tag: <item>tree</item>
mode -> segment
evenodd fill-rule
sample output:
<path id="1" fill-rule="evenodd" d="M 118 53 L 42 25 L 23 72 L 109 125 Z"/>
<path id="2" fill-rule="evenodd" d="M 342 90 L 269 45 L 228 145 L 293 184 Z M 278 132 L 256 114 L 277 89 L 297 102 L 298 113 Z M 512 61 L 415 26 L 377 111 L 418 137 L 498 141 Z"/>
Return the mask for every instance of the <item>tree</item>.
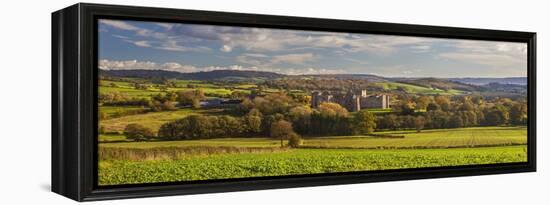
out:
<path id="1" fill-rule="evenodd" d="M 318 109 L 322 115 L 331 116 L 346 117 L 348 116 L 348 112 L 345 108 L 340 105 L 336 103 L 321 103 L 318 107 Z"/>
<path id="2" fill-rule="evenodd" d="M 262 116 L 261 112 L 255 108 L 251 110 L 243 117 L 244 124 L 246 125 L 246 131 L 249 133 L 259 133 L 261 132 L 262 124 Z"/>
<path id="3" fill-rule="evenodd" d="M 407 99 L 403 99 L 405 100 L 401 100 L 400 103 L 394 106 L 392 106 L 394 112 L 398 112 L 402 114 L 403 115 L 409 115 L 414 113 L 415 111 L 415 104 Z"/>
<path id="4" fill-rule="evenodd" d="M 178 101 L 182 104 L 186 105 L 190 105 L 194 108 L 200 108 L 200 101 L 205 99 L 204 91 L 203 91 L 200 89 L 195 89 L 197 90 L 187 91 L 182 91 L 178 93 Z"/>
<path id="5" fill-rule="evenodd" d="M 291 98 L 287 95 L 284 93 L 281 92 L 277 93 L 273 93 L 269 94 L 264 97 L 255 97 L 253 100 L 254 108 L 256 108 L 261 111 L 264 115 L 269 115 L 279 113 L 283 114 L 288 112 L 288 110 L 294 103 L 293 99 Z"/>
<path id="6" fill-rule="evenodd" d="M 416 109 L 427 109 L 427 107 L 431 100 L 430 101 L 430 97 L 426 96 L 421 96 L 416 99 Z"/>
<path id="7" fill-rule="evenodd" d="M 509 115 L 508 111 L 505 107 L 501 105 L 497 105 L 491 109 L 489 109 L 485 115 L 485 125 L 500 125 L 505 124 L 507 123 L 509 119 Z"/>
<path id="8" fill-rule="evenodd" d="M 301 134 L 305 134 L 309 131 L 311 122 L 311 115 L 312 111 L 310 107 L 308 106 L 298 106 L 290 109 L 288 116 L 290 119 L 294 127 L 295 131 Z"/>
<path id="9" fill-rule="evenodd" d="M 447 96 L 443 96 L 439 95 L 441 96 L 436 96 L 434 99 L 435 101 L 443 111 L 450 111 L 451 106 L 450 101 L 450 100 Z"/>
<path id="10" fill-rule="evenodd" d="M 449 121 L 449 127 L 452 128 L 456 128 L 463 127 L 464 125 L 463 121 L 460 115 L 456 114 L 452 116 L 451 117 Z"/>
<path id="11" fill-rule="evenodd" d="M 106 119 L 107 118 L 107 114 L 105 112 L 101 111 L 100 113 L 99 111 L 99 119 Z"/>
<path id="12" fill-rule="evenodd" d="M 527 123 L 527 104 L 523 103 L 515 103 L 510 109 L 509 113 L 510 123 L 517 125 L 522 125 Z"/>
<path id="13" fill-rule="evenodd" d="M 210 137 L 236 137 L 243 133 L 247 128 L 245 124 L 244 126 L 242 122 L 240 119 L 227 115 L 222 115 L 217 117 L 213 116 L 209 118 L 209 120 L 212 125 L 212 129 L 216 130 L 215 131 Z"/>
<path id="14" fill-rule="evenodd" d="M 303 141 L 301 137 L 299 137 L 301 136 L 295 133 L 291 133 L 288 140 L 288 145 L 291 147 L 295 148 L 300 146 L 301 144 L 302 146 Z"/>
<path id="15" fill-rule="evenodd" d="M 292 124 L 290 122 L 283 120 L 279 120 L 271 125 L 271 134 L 270 132 L 271 137 L 280 139 L 281 145 L 282 148 L 284 146 L 283 141 L 285 139 L 289 139 L 290 136 L 294 134 L 295 134 L 292 128 Z"/>
<path id="16" fill-rule="evenodd" d="M 421 131 L 424 127 L 425 122 L 425 118 L 422 116 L 418 116 L 414 119 L 416 120 L 414 122 L 415 128 L 417 131 L 417 132 L 421 132 Z"/>
<path id="17" fill-rule="evenodd" d="M 350 119 L 348 116 L 349 114 L 347 110 L 338 104 L 334 103 L 322 103 L 317 109 L 312 112 L 311 117 L 310 133 L 317 135 L 347 135 L 351 134 L 350 125 Z"/>
<path id="18" fill-rule="evenodd" d="M 130 139 L 136 141 L 143 141 L 148 139 L 154 137 L 154 132 L 150 129 L 142 125 L 134 123 L 127 125 L 124 130 L 124 133 L 127 139 Z"/>
<path id="19" fill-rule="evenodd" d="M 162 103 L 162 110 L 175 110 L 177 109 L 174 104 L 174 102 L 168 101 L 164 101 L 166 102 Z"/>
<path id="20" fill-rule="evenodd" d="M 230 92 L 232 93 L 228 96 L 232 99 L 240 99 L 245 98 L 248 94 L 246 92 L 237 90 L 237 91 Z"/>
<path id="21" fill-rule="evenodd" d="M 147 85 L 138 83 L 134 83 L 134 89 L 141 90 L 146 90 L 150 87 Z"/>
<path id="22" fill-rule="evenodd" d="M 356 112 L 353 117 L 353 122 L 352 126 L 353 134 L 360 135 L 365 135 L 370 134 L 373 132 L 376 127 L 376 117 L 371 113 L 366 110 L 361 110 L 357 112 Z"/>
<path id="23" fill-rule="evenodd" d="M 425 127 L 433 129 L 442 128 L 447 128 L 449 123 L 450 117 L 448 112 L 444 112 L 439 110 L 437 111 L 432 111 L 426 112 L 425 117 Z"/>
<path id="24" fill-rule="evenodd" d="M 434 102 L 430 103 L 427 105 L 426 111 L 435 111 L 440 110 L 440 106 L 436 103 L 432 103 Z"/>
<path id="25" fill-rule="evenodd" d="M 99 134 L 105 134 L 106 130 L 105 132 L 105 128 L 102 124 L 101 127 L 100 125 L 98 130 Z"/>
<path id="26" fill-rule="evenodd" d="M 393 114 L 388 114 L 390 115 L 385 115 L 381 120 L 379 124 L 380 124 L 379 128 L 391 129 L 395 130 L 396 129 L 400 126 L 398 120 L 397 121 L 397 116 Z"/>

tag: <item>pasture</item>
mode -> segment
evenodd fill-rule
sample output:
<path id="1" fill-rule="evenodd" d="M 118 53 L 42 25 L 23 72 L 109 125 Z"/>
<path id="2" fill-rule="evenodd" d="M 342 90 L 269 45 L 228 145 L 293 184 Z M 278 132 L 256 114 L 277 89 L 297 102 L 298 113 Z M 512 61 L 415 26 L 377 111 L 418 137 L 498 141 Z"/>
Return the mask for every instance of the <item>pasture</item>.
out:
<path id="1" fill-rule="evenodd" d="M 209 83 L 201 81 L 191 80 L 176 80 L 175 83 L 178 87 L 171 87 L 167 88 L 167 91 L 174 92 L 196 90 L 194 89 L 199 89 L 203 90 L 206 96 L 217 96 L 230 95 L 233 91 L 238 91 L 246 93 L 250 93 L 250 89 L 255 88 L 257 85 L 247 84 L 239 84 L 222 86 Z M 99 86 L 99 94 L 107 94 L 116 92 L 125 94 L 129 97 L 140 98 L 149 98 L 153 95 L 161 94 L 165 92 L 158 88 L 153 86 L 155 84 L 147 83 L 144 84 L 150 87 L 145 90 L 136 89 L 132 83 L 127 82 L 106 80 L 102 80 L 102 86 Z"/>
<path id="2" fill-rule="evenodd" d="M 375 84 L 379 86 L 380 86 L 386 90 L 398 90 L 402 89 L 408 93 L 411 94 L 418 94 L 431 95 L 436 94 L 451 95 L 455 95 L 462 94 L 463 92 L 459 90 L 451 89 L 446 91 L 444 90 L 433 88 L 423 87 L 421 86 L 404 83 L 394 82 L 382 82 L 378 83 L 373 83 Z"/>
<path id="3" fill-rule="evenodd" d="M 376 132 L 376 134 L 386 134 L 404 136 L 404 138 L 384 138 L 369 136 L 344 136 L 305 138 L 302 147 L 307 148 L 352 148 L 375 149 L 401 149 L 424 148 L 448 148 L 467 147 L 490 146 L 515 145 L 523 145 L 527 143 L 527 131 L 525 127 L 474 127 L 470 128 L 442 129 L 429 130 L 425 130 L 419 133 L 415 131 L 392 131 Z M 110 143 L 101 143 L 100 146 L 105 147 L 132 148 L 178 147 L 203 146 L 225 146 L 248 147 L 276 147 L 280 146 L 280 141 L 276 139 L 264 138 L 220 138 L 218 139 L 188 140 L 180 141 L 162 141 L 140 142 Z M 111 134 L 109 138 L 114 138 Z"/>
<path id="4" fill-rule="evenodd" d="M 163 123 L 164 123 L 182 118 L 194 112 L 193 110 L 189 109 L 178 109 L 180 110 L 172 111 L 152 112 L 143 114 L 123 116 L 121 117 L 111 119 L 101 120 L 99 124 L 103 128 L 105 132 L 122 132 L 126 126 L 126 125 L 134 123 L 140 124 L 157 131 Z M 100 111 L 102 111 L 102 107 L 100 107 Z"/>

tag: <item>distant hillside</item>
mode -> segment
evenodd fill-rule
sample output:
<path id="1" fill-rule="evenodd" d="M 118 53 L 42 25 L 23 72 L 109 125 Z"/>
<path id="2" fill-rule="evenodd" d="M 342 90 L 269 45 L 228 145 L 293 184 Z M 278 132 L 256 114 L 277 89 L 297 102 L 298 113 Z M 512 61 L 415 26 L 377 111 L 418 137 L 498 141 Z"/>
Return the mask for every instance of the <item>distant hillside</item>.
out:
<path id="1" fill-rule="evenodd" d="M 492 83 L 506 84 L 525 85 L 527 84 L 527 78 L 525 77 L 510 77 L 508 78 L 448 78 L 448 81 L 449 80 L 462 83 L 474 85 L 486 85 Z"/>
<path id="2" fill-rule="evenodd" d="M 369 74 L 324 74 L 322 75 L 303 75 L 293 76 L 296 77 L 304 77 L 325 78 L 329 78 L 341 80 L 366 80 L 370 82 L 386 82 L 390 81 L 386 78 L 380 76 Z"/>
<path id="3" fill-rule="evenodd" d="M 423 87 L 434 88 L 444 90 L 448 90 L 452 89 L 466 91 L 475 91 L 479 89 L 479 87 L 475 85 L 463 83 L 461 82 L 451 81 L 447 79 L 441 78 L 392 78 L 397 82 L 415 85 Z"/>
<path id="4" fill-rule="evenodd" d="M 234 81 L 250 79 L 261 80 L 275 79 L 277 78 L 284 77 L 284 75 L 270 72 L 254 71 L 226 70 L 218 70 L 201 72 L 189 73 L 182 73 L 173 71 L 157 70 L 101 70 L 100 75 L 110 76 L 115 77 L 127 77 L 146 78 L 144 79 L 153 78 L 182 79 L 189 80 L 221 80 Z"/>

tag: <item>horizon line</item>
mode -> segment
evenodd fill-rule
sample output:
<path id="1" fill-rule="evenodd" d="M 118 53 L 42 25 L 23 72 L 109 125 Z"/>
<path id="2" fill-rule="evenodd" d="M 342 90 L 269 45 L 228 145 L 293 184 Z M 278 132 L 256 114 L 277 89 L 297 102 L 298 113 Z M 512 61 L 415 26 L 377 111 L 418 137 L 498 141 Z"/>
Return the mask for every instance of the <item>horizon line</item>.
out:
<path id="1" fill-rule="evenodd" d="M 271 71 L 265 71 L 249 69 L 224 69 L 210 70 L 191 72 L 182 72 L 173 70 L 161 69 L 108 69 L 96 68 L 100 70 L 117 71 L 130 71 L 134 70 L 147 71 L 163 71 L 180 73 L 185 74 L 197 73 L 201 73 L 217 71 L 239 71 L 254 72 L 271 73 L 288 76 L 306 76 L 339 75 L 370 75 L 379 77 L 390 78 L 448 78 L 446 79 L 457 78 L 528 78 L 528 76 L 517 76 L 495 77 L 485 77 L 487 76 L 479 77 L 448 77 L 426 76 L 411 77 L 403 76 L 386 76 L 378 74 L 366 73 L 338 73 L 316 74 L 289 74 Z"/>

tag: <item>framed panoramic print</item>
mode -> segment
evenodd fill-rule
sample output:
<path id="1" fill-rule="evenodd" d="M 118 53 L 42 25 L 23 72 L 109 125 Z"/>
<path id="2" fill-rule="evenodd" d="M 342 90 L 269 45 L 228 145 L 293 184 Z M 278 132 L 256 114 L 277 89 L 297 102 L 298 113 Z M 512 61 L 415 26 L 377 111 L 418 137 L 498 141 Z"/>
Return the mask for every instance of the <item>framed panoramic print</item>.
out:
<path id="1" fill-rule="evenodd" d="M 535 171 L 535 33 L 292 17 L 202 11 L 89 4 L 78 4 L 52 13 L 52 191 L 80 201 L 323 185 L 524 172 Z"/>

